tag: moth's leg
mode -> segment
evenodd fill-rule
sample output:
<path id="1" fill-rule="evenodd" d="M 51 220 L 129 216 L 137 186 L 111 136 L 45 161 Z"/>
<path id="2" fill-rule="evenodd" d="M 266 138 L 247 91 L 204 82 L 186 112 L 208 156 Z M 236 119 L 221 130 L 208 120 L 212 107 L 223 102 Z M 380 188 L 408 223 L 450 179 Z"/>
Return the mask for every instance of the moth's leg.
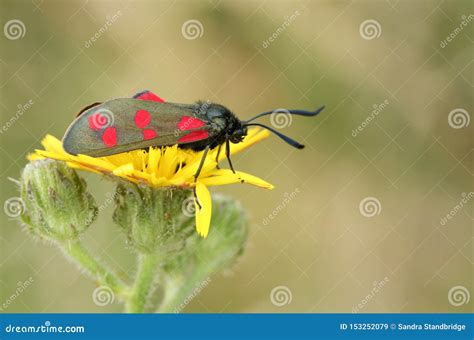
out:
<path id="1" fill-rule="evenodd" d="M 194 175 L 194 182 L 196 182 L 198 178 L 203 166 L 208 152 L 210 148 L 209 144 L 208 146 L 205 147 L 202 157 L 196 172 Z"/>
<path id="2" fill-rule="evenodd" d="M 193 193 L 194 199 L 197 204 L 200 210 L 201 208 L 202 210 L 202 207 L 198 199 L 196 191 L 196 190 L 195 186 L 193 189 Z"/>
<path id="3" fill-rule="evenodd" d="M 236 173 L 233 167 L 233 165 L 231 161 L 230 154 L 230 143 L 229 139 L 226 139 L 226 157 L 228 161 L 229 165 L 231 169 L 234 174 Z M 241 183 L 242 183 L 246 182 L 242 179 L 240 179 Z"/>
<path id="4" fill-rule="evenodd" d="M 200 162 L 196 172 L 194 175 L 194 183 L 196 183 L 197 179 L 199 176 L 205 161 L 207 154 L 209 150 L 210 146 L 208 144 L 204 150 L 203 155 Z M 196 189 L 194 186 L 193 190 L 193 194 L 196 202 L 200 210 L 202 208 L 201 204 L 199 202 L 196 191 Z"/>
<path id="5" fill-rule="evenodd" d="M 225 151 L 227 160 L 228 160 L 229 165 L 231 169 L 234 174 L 236 173 L 233 167 L 233 165 L 230 158 L 230 140 L 228 139 L 226 139 L 226 149 Z"/>
<path id="6" fill-rule="evenodd" d="M 222 146 L 222 144 L 219 144 L 217 151 L 216 160 L 215 158 L 217 165 L 216 163 L 216 168 L 219 169 L 220 169 L 218 162 L 219 157 Z"/>

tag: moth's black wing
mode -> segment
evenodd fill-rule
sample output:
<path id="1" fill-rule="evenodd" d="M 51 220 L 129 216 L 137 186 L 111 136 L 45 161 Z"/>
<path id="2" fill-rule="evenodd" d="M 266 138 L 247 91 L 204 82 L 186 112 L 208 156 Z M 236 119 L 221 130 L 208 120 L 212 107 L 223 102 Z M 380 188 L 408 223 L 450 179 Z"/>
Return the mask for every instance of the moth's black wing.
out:
<path id="1" fill-rule="evenodd" d="M 83 154 L 97 157 L 110 155 L 153 146 L 164 146 L 178 144 L 184 146 L 203 141 L 212 136 L 211 125 L 201 114 L 196 114 L 196 105 L 191 105 L 126 98 L 110 100 L 100 104 L 96 103 L 86 109 L 75 119 L 66 132 L 63 138 L 63 146 L 66 152 L 73 154 Z"/>

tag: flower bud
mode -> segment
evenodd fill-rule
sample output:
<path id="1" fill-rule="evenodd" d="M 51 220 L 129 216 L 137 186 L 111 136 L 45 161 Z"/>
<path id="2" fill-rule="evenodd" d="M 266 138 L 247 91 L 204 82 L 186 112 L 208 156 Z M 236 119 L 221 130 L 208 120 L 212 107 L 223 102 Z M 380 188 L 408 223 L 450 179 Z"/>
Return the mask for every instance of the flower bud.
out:
<path id="1" fill-rule="evenodd" d="M 248 234 L 247 225 L 248 220 L 244 211 L 240 204 L 231 198 L 219 195 L 213 195 L 213 211 L 211 221 L 212 232 L 205 238 L 200 237 L 197 233 L 192 233 L 187 240 L 185 248 L 174 256 L 168 257 L 164 268 L 166 275 L 162 278 L 166 293 L 162 304 L 159 310 L 163 312 L 180 312 L 185 306 L 187 301 L 195 295 L 195 291 L 200 289 L 210 281 L 210 277 L 229 266 L 243 253 Z"/>
<path id="2" fill-rule="evenodd" d="M 210 275 L 230 265 L 243 251 L 247 236 L 247 217 L 241 205 L 235 200 L 229 197 L 217 194 L 213 196 L 213 212 L 211 220 L 211 225 L 212 231 L 207 238 L 203 238 L 196 234 L 194 234 L 187 240 L 186 251 L 178 258 L 171 260 L 170 265 L 176 267 L 181 267 L 191 263 L 195 266 L 197 271 Z"/>
<path id="3" fill-rule="evenodd" d="M 115 222 L 124 230 L 131 246 L 141 253 L 154 253 L 162 255 L 179 252 L 184 246 L 187 238 L 194 233 L 194 215 L 188 212 L 188 202 L 192 202 L 192 190 L 174 187 L 152 188 L 145 185 L 137 185 L 130 182 L 121 182 L 117 187 L 115 198 L 116 206 L 113 217 Z"/>
<path id="4" fill-rule="evenodd" d="M 63 162 L 51 160 L 39 160 L 28 164 L 24 169 L 21 176 L 21 197 L 26 208 L 21 217 L 23 222 L 27 224 L 30 231 L 37 236 L 58 241 L 74 240 L 94 221 L 97 214 L 97 208 L 93 197 L 88 193 L 85 181 L 77 175 L 76 171 L 70 168 Z"/>

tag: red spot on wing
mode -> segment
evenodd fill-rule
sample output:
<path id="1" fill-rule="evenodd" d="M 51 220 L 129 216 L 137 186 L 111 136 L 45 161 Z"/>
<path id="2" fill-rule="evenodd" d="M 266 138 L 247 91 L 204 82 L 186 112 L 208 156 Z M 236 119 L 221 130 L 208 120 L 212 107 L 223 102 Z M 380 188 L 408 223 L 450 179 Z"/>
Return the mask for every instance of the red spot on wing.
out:
<path id="1" fill-rule="evenodd" d="M 207 124 L 203 121 L 194 117 L 188 116 L 183 116 L 177 125 L 178 129 L 182 130 L 182 131 L 194 129 L 199 128 Z"/>
<path id="2" fill-rule="evenodd" d="M 149 112 L 145 110 L 138 110 L 135 115 L 134 121 L 135 119 L 135 125 L 139 128 L 144 128 L 149 124 L 151 120 L 151 116 Z"/>
<path id="3" fill-rule="evenodd" d="M 117 143 L 117 139 L 116 128 L 112 127 L 107 127 L 104 132 L 102 136 L 102 140 L 104 144 L 108 147 L 112 147 L 116 145 Z"/>
<path id="4" fill-rule="evenodd" d="M 152 139 L 157 137 L 157 135 L 156 131 L 149 129 L 144 129 L 143 132 L 143 136 L 144 140 L 147 140 Z"/>
<path id="5" fill-rule="evenodd" d="M 194 131 L 185 135 L 178 140 L 178 142 L 183 143 L 197 141 L 205 139 L 209 137 L 209 133 L 206 131 Z"/>
<path id="6" fill-rule="evenodd" d="M 136 97 L 137 99 L 153 101 L 158 102 L 164 102 L 166 101 L 155 94 L 149 91 L 147 91 L 140 94 Z"/>
<path id="7" fill-rule="evenodd" d="M 99 130 L 105 126 L 108 122 L 108 120 L 106 116 L 104 116 L 97 112 L 88 117 L 88 120 L 90 129 L 98 131 Z"/>

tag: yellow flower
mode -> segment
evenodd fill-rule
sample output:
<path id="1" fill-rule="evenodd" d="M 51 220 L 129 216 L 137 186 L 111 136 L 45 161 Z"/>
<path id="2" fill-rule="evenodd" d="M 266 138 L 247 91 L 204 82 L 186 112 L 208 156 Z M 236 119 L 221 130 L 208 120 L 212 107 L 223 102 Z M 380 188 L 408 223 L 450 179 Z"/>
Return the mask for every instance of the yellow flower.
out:
<path id="1" fill-rule="evenodd" d="M 100 174 L 109 174 L 125 179 L 134 183 L 142 183 L 157 188 L 175 186 L 189 188 L 195 188 L 201 208 L 195 203 L 195 215 L 197 232 L 205 238 L 209 230 L 212 208 L 211 196 L 207 187 L 243 182 L 267 189 L 274 188 L 271 184 L 259 178 L 237 170 L 235 174 L 229 169 L 217 169 L 217 163 L 225 157 L 225 153 L 221 152 L 216 163 L 217 148 L 209 151 L 197 182 L 194 181 L 194 176 L 203 155 L 203 151 L 198 152 L 178 148 L 177 145 L 166 147 L 150 147 L 148 151 L 136 150 L 110 156 L 96 158 L 84 155 L 75 156 L 67 153 L 63 149 L 61 141 L 48 134 L 42 141 L 45 150 L 37 150 L 28 156 L 28 160 L 34 160 L 47 158 L 65 161 L 68 166 Z M 257 129 L 250 129 L 244 140 L 237 144 L 231 144 L 231 155 L 245 149 L 269 136 L 269 131 Z"/>

